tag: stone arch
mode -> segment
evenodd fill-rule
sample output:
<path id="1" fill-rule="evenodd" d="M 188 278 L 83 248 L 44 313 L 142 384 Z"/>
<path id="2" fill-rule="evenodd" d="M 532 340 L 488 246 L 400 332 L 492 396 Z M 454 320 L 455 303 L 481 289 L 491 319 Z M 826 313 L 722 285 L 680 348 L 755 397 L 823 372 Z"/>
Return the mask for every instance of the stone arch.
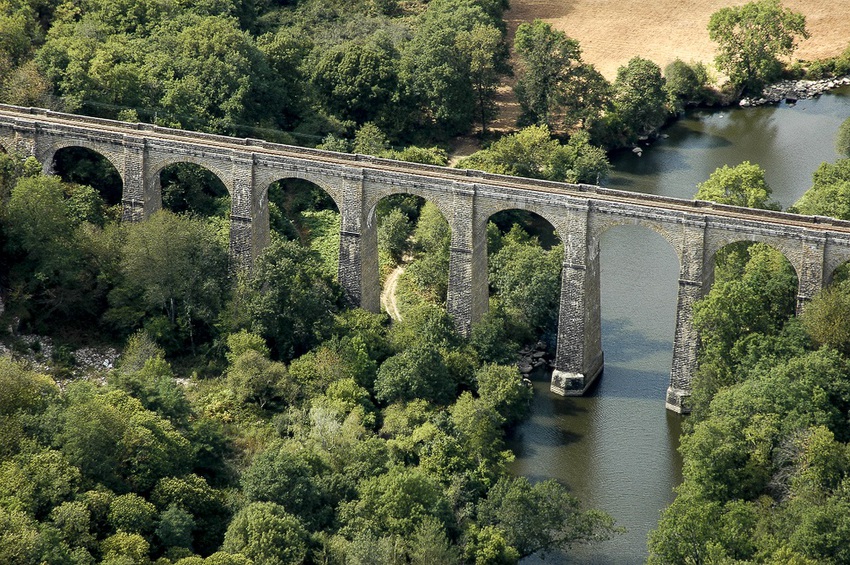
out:
<path id="1" fill-rule="evenodd" d="M 91 151 L 99 155 L 111 163 L 121 179 L 123 185 L 126 181 L 124 177 L 124 164 L 123 151 L 106 150 L 99 144 L 91 142 L 87 140 L 65 139 L 61 139 L 52 143 L 44 150 L 37 152 L 36 157 L 42 164 L 45 171 L 52 172 L 54 160 L 56 155 L 60 150 L 68 148 L 77 147 L 83 148 Z"/>
<path id="2" fill-rule="evenodd" d="M 651 230 L 661 236 L 670 246 L 677 257 L 681 270 L 682 260 L 682 235 L 680 226 L 670 227 L 664 222 L 660 222 L 652 219 L 633 217 L 603 215 L 595 212 L 590 226 L 589 243 L 591 249 L 598 249 L 600 240 L 605 232 L 617 226 L 637 226 Z"/>
<path id="3" fill-rule="evenodd" d="M 102 153 L 90 148 L 74 144 L 55 149 L 49 168 L 53 174 L 61 176 L 65 181 L 93 187 L 100 195 L 108 206 L 116 206 L 121 204 L 124 196 L 124 182 L 122 171 L 116 167 L 114 162 Z"/>
<path id="4" fill-rule="evenodd" d="M 0 152 L 11 154 L 12 152 L 11 147 L 14 145 L 8 141 L 5 136 L 0 135 Z"/>
<path id="5" fill-rule="evenodd" d="M 209 171 L 219 179 L 229 193 L 233 198 L 232 173 L 231 165 L 229 160 L 224 167 L 219 159 L 211 160 L 189 154 L 182 154 L 176 153 L 156 158 L 152 158 L 148 164 L 145 182 L 145 186 L 156 186 L 159 190 L 159 182 L 160 176 L 163 170 L 172 165 L 182 163 L 191 163 Z"/>
<path id="6" fill-rule="evenodd" d="M 832 283 L 838 270 L 850 264 L 850 249 L 843 249 L 839 250 L 836 250 L 828 254 L 825 263 L 823 285 L 825 287 Z"/>
<path id="7" fill-rule="evenodd" d="M 490 203 L 476 207 L 474 224 L 474 233 L 486 233 L 486 227 L 490 219 L 495 215 L 501 212 L 513 210 L 520 210 L 533 213 L 547 221 L 553 227 L 555 234 L 561 242 L 566 242 L 568 233 L 568 221 L 564 210 L 560 210 L 560 214 L 556 211 L 544 206 L 539 206 L 533 203 L 503 201 L 505 202 Z"/>
<path id="8" fill-rule="evenodd" d="M 713 281 L 713 267 L 715 263 L 716 255 L 720 250 L 735 243 L 763 243 L 779 251 L 791 265 L 794 270 L 799 286 L 801 274 L 803 270 L 802 246 L 799 241 L 790 239 L 752 234 L 748 237 L 742 237 L 740 233 L 710 231 L 704 256 L 704 261 L 711 276 L 705 281 L 708 287 Z"/>
<path id="9" fill-rule="evenodd" d="M 340 190 L 327 181 L 326 177 L 322 175 L 299 170 L 286 170 L 282 169 L 261 167 L 257 166 L 255 169 L 255 185 L 260 189 L 256 191 L 255 198 L 255 205 L 260 206 L 265 205 L 268 201 L 268 188 L 275 182 L 293 179 L 301 180 L 312 183 L 329 195 L 334 202 L 338 210 L 342 211 L 342 195 Z"/>
<path id="10" fill-rule="evenodd" d="M 369 225 L 376 225 L 376 211 L 378 203 L 385 198 L 398 194 L 405 194 L 419 197 L 426 201 L 431 203 L 436 206 L 453 229 L 453 209 L 451 205 L 451 194 L 447 191 L 444 198 L 436 198 L 433 191 L 418 187 L 412 186 L 408 187 L 402 186 L 379 186 L 378 188 L 364 191 L 364 205 L 363 209 L 367 211 L 364 220 Z"/>

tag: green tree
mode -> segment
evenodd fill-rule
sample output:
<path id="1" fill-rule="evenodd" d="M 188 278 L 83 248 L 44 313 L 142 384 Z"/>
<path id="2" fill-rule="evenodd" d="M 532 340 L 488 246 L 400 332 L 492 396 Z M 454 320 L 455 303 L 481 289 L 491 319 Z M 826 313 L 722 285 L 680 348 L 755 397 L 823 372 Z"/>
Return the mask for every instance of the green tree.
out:
<path id="1" fill-rule="evenodd" d="M 391 124 L 388 114 L 392 108 L 393 98 L 398 86 L 398 62 L 400 55 L 388 34 L 379 32 L 363 40 L 353 40 L 336 45 L 321 53 L 318 63 L 312 70 L 312 82 L 317 87 L 320 98 L 329 112 L 343 120 L 351 120 L 358 124 L 374 121 L 383 124 Z"/>
<path id="2" fill-rule="evenodd" d="M 418 111 L 413 121 L 415 125 L 436 127 L 443 135 L 454 135 L 466 132 L 478 117 L 481 96 L 489 96 L 492 91 L 487 80 L 476 85 L 474 81 L 480 81 L 486 74 L 472 72 L 471 64 L 484 62 L 480 70 L 502 57 L 504 53 L 491 53 L 489 61 L 486 53 L 477 52 L 480 46 L 471 43 L 467 34 L 478 28 L 492 28 L 495 21 L 478 3 L 467 0 L 439 0 L 430 3 L 419 18 L 414 35 L 402 51 L 399 75 L 403 91 Z M 461 51 L 464 47 L 474 49 L 470 52 Z M 490 37 L 494 32 L 480 31 Z"/>
<path id="3" fill-rule="evenodd" d="M 510 316 L 523 321 L 525 326 L 534 331 L 554 327 L 558 310 L 557 306 L 560 295 L 560 279 L 563 248 L 558 246 L 546 251 L 534 240 L 526 243 L 522 241 L 522 235 L 528 236 L 516 225 L 505 238 L 502 248 L 490 257 L 490 285 Z"/>
<path id="4" fill-rule="evenodd" d="M 307 350 L 318 342 L 320 337 L 330 330 L 336 305 L 337 290 L 330 280 L 323 276 L 319 262 L 314 253 L 294 242 L 276 240 L 264 250 L 257 260 L 251 277 L 247 284 L 244 308 L 247 314 L 250 330 L 267 338 L 273 346 L 273 350 L 282 359 L 290 359 Z"/>
<path id="5" fill-rule="evenodd" d="M 802 323 L 808 334 L 817 345 L 825 345 L 842 352 L 846 355 L 850 353 L 850 330 L 844 322 L 850 314 L 850 282 L 845 281 L 836 285 L 832 285 L 824 289 L 805 306 L 802 318 Z"/>
<path id="6" fill-rule="evenodd" d="M 107 313 L 108 319 L 123 329 L 134 329 L 144 324 L 148 332 L 164 347 L 171 351 L 185 344 L 195 347 L 200 338 L 208 337 L 226 298 L 228 283 L 227 252 L 218 242 L 208 225 L 199 220 L 175 215 L 161 210 L 146 221 L 128 225 L 121 263 L 121 278 L 110 294 L 111 311 Z"/>
<path id="7" fill-rule="evenodd" d="M 576 132 L 565 145 L 551 138 L 548 126 L 527 126 L 518 133 L 503 137 L 491 144 L 489 148 L 477 152 L 457 163 L 456 167 L 477 169 L 495 173 L 577 183 L 597 183 L 609 173 L 609 162 L 603 150 L 590 144 L 588 135 L 583 132 Z"/>
<path id="8" fill-rule="evenodd" d="M 45 517 L 53 507 L 69 499 L 77 492 L 81 479 L 79 470 L 70 464 L 68 460 L 61 452 L 50 449 L 43 449 L 30 452 L 26 451 L 0 464 L 0 506 L 22 511 L 39 519 Z"/>
<path id="9" fill-rule="evenodd" d="M 110 504 L 108 518 L 109 524 L 117 531 L 122 531 L 128 533 L 137 533 L 147 537 L 153 533 L 156 524 L 157 512 L 155 506 L 136 494 L 130 493 L 114 498 Z"/>
<path id="10" fill-rule="evenodd" d="M 538 124 L 568 129 L 576 125 L 587 127 L 592 120 L 599 117 L 608 103 L 609 85 L 593 66 L 582 61 L 579 43 L 542 20 L 536 20 L 532 23 L 523 23 L 518 26 L 513 46 L 519 56 L 521 71 L 516 87 L 516 92 L 527 121 Z"/>
<path id="11" fill-rule="evenodd" d="M 380 247 L 388 253 L 396 265 L 401 263 L 404 255 L 410 246 L 408 240 L 413 230 L 413 226 L 411 226 L 407 216 L 399 208 L 393 208 L 386 217 L 381 218 L 378 228 L 378 240 Z"/>
<path id="12" fill-rule="evenodd" d="M 322 520 L 327 518 L 326 512 L 322 512 L 323 494 L 308 458 L 296 450 L 293 445 L 284 443 L 271 446 L 256 456 L 241 477 L 242 490 L 249 502 L 273 502 L 298 518 L 312 529 L 318 529 L 323 525 Z"/>
<path id="13" fill-rule="evenodd" d="M 192 545 L 192 532 L 196 526 L 195 520 L 190 513 L 176 505 L 172 505 L 160 514 L 159 521 L 156 527 L 156 535 L 162 545 L 167 548 L 174 547 L 179 547 L 191 549 Z"/>
<path id="14" fill-rule="evenodd" d="M 501 53 L 503 49 L 503 36 L 499 29 L 493 26 L 480 24 L 467 31 L 462 32 L 458 35 L 456 40 L 458 51 L 468 58 L 469 69 L 474 96 L 477 118 L 481 127 L 482 134 L 486 133 L 488 122 L 495 117 L 497 110 L 494 98 L 501 73 Z"/>
<path id="15" fill-rule="evenodd" d="M 813 174 L 813 184 L 794 205 L 790 211 L 811 215 L 820 215 L 832 217 L 839 219 L 850 219 L 850 159 L 840 159 L 834 163 L 823 162 Z"/>
<path id="16" fill-rule="evenodd" d="M 151 494 L 150 499 L 160 511 L 164 512 L 173 507 L 181 509 L 190 514 L 195 523 L 192 533 L 193 537 L 192 548 L 203 554 L 213 553 L 221 544 L 224 534 L 231 517 L 231 513 L 226 505 L 224 494 L 210 486 L 205 479 L 193 474 L 178 477 L 164 477 L 159 481 Z"/>
<path id="17" fill-rule="evenodd" d="M 430 347 L 418 347 L 405 350 L 389 358 L 380 366 L 375 383 L 375 395 L 378 400 L 387 404 L 398 400 L 407 401 L 419 398 L 444 404 L 454 398 L 456 385 L 453 381 L 440 351 Z"/>
<path id="18" fill-rule="evenodd" d="M 286 512 L 282 506 L 269 502 L 253 502 L 237 513 L 229 524 L 222 547 L 224 552 L 240 553 L 256 562 L 271 565 L 296 565 L 304 562 L 308 548 L 308 534 L 299 520 L 294 516 Z"/>
<path id="19" fill-rule="evenodd" d="M 520 374 L 515 366 L 489 364 L 484 366 L 476 372 L 475 377 L 479 397 L 488 405 L 493 407 L 504 418 L 507 425 L 513 425 L 518 423 L 526 417 L 529 411 L 532 394 L 532 389 L 524 384 Z"/>
<path id="20" fill-rule="evenodd" d="M 139 401 L 118 390 L 98 392 L 83 383 L 70 389 L 68 393 L 68 407 L 62 412 L 55 440 L 69 461 L 81 471 L 86 485 L 101 483 L 119 492 L 134 491 L 143 493 L 149 491 L 161 477 L 182 474 L 188 471 L 191 455 L 188 442 L 171 424 L 154 413 L 144 409 Z"/>
<path id="21" fill-rule="evenodd" d="M 120 563 L 126 563 L 136 565 L 144 565 L 149 562 L 150 544 L 142 536 L 138 534 L 119 531 L 102 541 L 101 548 L 105 563 L 114 560 Z"/>
<path id="22" fill-rule="evenodd" d="M 732 167 L 726 165 L 714 171 L 705 182 L 699 184 L 695 199 L 708 200 L 723 204 L 753 208 L 772 209 L 777 209 L 779 205 L 769 200 L 773 190 L 765 182 L 765 171 L 760 166 L 745 161 L 739 165 Z"/>
<path id="23" fill-rule="evenodd" d="M 565 487 L 552 480 L 540 482 L 532 486 L 525 477 L 515 478 L 501 478 L 478 505 L 479 524 L 486 526 L 493 525 L 502 532 L 508 545 L 515 547 L 522 557 L 538 552 L 546 553 L 558 549 L 569 549 L 573 544 L 607 539 L 616 531 L 612 517 L 598 511 L 582 511 L 577 499 L 568 493 Z"/>
<path id="24" fill-rule="evenodd" d="M 717 65 L 720 70 L 728 75 L 732 83 L 739 93 L 743 91 L 758 93 L 763 85 L 778 77 L 781 69 L 778 57 L 790 55 L 795 50 L 797 38 L 809 38 L 805 23 L 805 17 L 782 6 L 779 0 L 758 0 L 744 5 L 724 8 L 712 14 L 708 24 L 709 38 L 718 43 Z"/>
<path id="25" fill-rule="evenodd" d="M 368 478 L 361 482 L 358 489 L 360 493 L 360 498 L 340 505 L 341 534 L 354 537 L 358 532 L 368 532 L 378 536 L 388 535 L 412 536 L 425 519 L 433 519 L 444 528 L 454 527 L 454 521 L 449 504 L 442 491 L 432 478 L 419 469 L 413 468 L 393 467 L 385 474 Z"/>
<path id="26" fill-rule="evenodd" d="M 300 391 L 297 383 L 292 379 L 283 363 L 271 361 L 267 356 L 253 349 L 245 351 L 233 361 L 227 372 L 227 384 L 239 403 L 254 403 L 261 409 L 272 408 L 280 404 L 284 405 L 293 403 L 297 398 Z"/>
<path id="27" fill-rule="evenodd" d="M 76 228 L 64 191 L 64 186 L 59 178 L 40 175 L 20 178 L 13 187 L 7 210 L 6 231 L 7 235 L 6 250 L 10 255 L 9 282 L 13 296 L 18 296 L 19 315 L 38 327 L 48 323 L 54 324 L 76 320 L 88 320 L 99 311 L 98 274 L 80 231 Z M 105 262 L 100 266 L 105 272 L 109 271 Z"/>
<path id="28" fill-rule="evenodd" d="M 840 126 L 836 135 L 835 146 L 837 152 L 845 157 L 850 158 L 850 118 L 847 118 Z"/>
<path id="29" fill-rule="evenodd" d="M 667 94 L 667 103 L 674 112 L 682 112 L 687 105 L 699 103 L 704 100 L 709 80 L 708 71 L 704 64 L 700 62 L 689 64 L 678 58 L 665 67 L 664 72 L 665 81 L 664 88 Z"/>
<path id="30" fill-rule="evenodd" d="M 612 98 L 617 125 L 623 130 L 620 134 L 624 144 L 632 143 L 642 136 L 653 132 L 663 125 L 667 115 L 667 95 L 664 89 L 665 81 L 657 64 L 649 60 L 634 56 L 625 66 L 618 68 L 616 80 L 613 85 L 613 93 Z"/>

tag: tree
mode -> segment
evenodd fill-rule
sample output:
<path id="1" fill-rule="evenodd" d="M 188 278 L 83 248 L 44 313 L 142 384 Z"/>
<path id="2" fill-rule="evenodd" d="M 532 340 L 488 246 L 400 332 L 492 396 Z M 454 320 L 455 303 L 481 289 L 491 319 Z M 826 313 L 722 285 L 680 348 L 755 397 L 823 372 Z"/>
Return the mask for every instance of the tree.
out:
<path id="1" fill-rule="evenodd" d="M 494 408 L 504 418 L 507 425 L 517 424 L 529 413 L 532 390 L 522 382 L 522 378 L 515 366 L 488 364 L 479 369 L 475 375 L 479 397 L 486 403 Z"/>
<path id="2" fill-rule="evenodd" d="M 523 325 L 534 332 L 554 327 L 557 316 L 561 285 L 560 281 L 563 248 L 558 246 L 546 251 L 534 240 L 526 243 L 522 241 L 522 236 L 528 237 L 517 225 L 506 236 L 502 248 L 490 257 L 490 285 L 508 313 L 523 321 Z"/>
<path id="3" fill-rule="evenodd" d="M 192 549 L 192 532 L 196 526 L 196 522 L 190 513 L 178 506 L 172 505 L 160 514 L 159 522 L 156 528 L 156 535 L 164 547 L 180 547 Z"/>
<path id="4" fill-rule="evenodd" d="M 667 94 L 667 100 L 671 109 L 676 112 L 682 112 L 687 105 L 701 102 L 705 97 L 705 92 L 709 79 L 707 70 L 704 64 L 700 62 L 688 64 L 678 58 L 665 67 L 664 72 L 665 81 L 664 88 Z"/>
<path id="5" fill-rule="evenodd" d="M 850 158 L 850 118 L 847 118 L 840 126 L 836 136 L 835 144 L 837 152 L 845 157 Z"/>
<path id="6" fill-rule="evenodd" d="M 759 93 L 763 85 L 778 77 L 781 67 L 778 57 L 793 54 L 798 38 L 809 38 L 803 15 L 782 7 L 779 0 L 758 0 L 741 6 L 724 8 L 712 14 L 708 24 L 709 38 L 718 43 L 717 67 L 727 74 L 738 93 L 745 92 Z"/>
<path id="7" fill-rule="evenodd" d="M 329 331 L 336 308 L 337 289 L 322 273 L 318 259 L 314 253 L 295 242 L 276 240 L 260 254 L 257 260 L 251 277 L 247 284 L 244 308 L 248 318 L 250 330 L 265 337 L 273 346 L 273 351 L 283 360 L 291 359 L 313 346 L 325 332 Z"/>
<path id="8" fill-rule="evenodd" d="M 90 257 L 91 251 L 71 215 L 63 184 L 59 178 L 40 175 L 20 178 L 15 184 L 8 204 L 6 226 L 7 237 L 6 250 L 11 256 L 11 265 L 9 269 L 10 285 L 14 293 L 26 298 L 20 301 L 24 310 L 18 314 L 26 319 L 31 317 L 33 325 L 81 319 L 86 320 L 99 311 L 98 272 L 109 275 L 108 261 L 96 267 Z"/>
<path id="9" fill-rule="evenodd" d="M 109 524 L 117 531 L 123 531 L 129 533 L 137 533 L 147 537 L 153 533 L 156 523 L 157 512 L 155 506 L 141 497 L 133 493 L 117 496 L 110 504 L 108 518 Z"/>
<path id="10" fill-rule="evenodd" d="M 250 348 L 234 359 L 227 371 L 227 384 L 239 403 L 254 403 L 261 409 L 271 408 L 278 404 L 290 404 L 295 401 L 300 391 L 297 383 L 293 381 L 283 363 L 271 361 L 267 356 Z"/>
<path id="11" fill-rule="evenodd" d="M 551 137 L 549 128 L 545 125 L 525 127 L 517 133 L 503 137 L 491 144 L 489 148 L 477 152 L 457 163 L 457 167 L 483 170 L 494 173 L 577 183 L 596 183 L 607 175 L 610 167 L 605 152 L 589 143 L 589 136 L 584 132 L 577 132 L 571 136 L 566 146 Z"/>
<path id="12" fill-rule="evenodd" d="M 632 143 L 639 137 L 653 132 L 663 124 L 667 114 L 665 84 L 660 68 L 652 61 L 635 56 L 624 66 L 619 67 L 614 85 L 612 98 L 616 122 L 623 131 L 624 143 Z"/>
<path id="13" fill-rule="evenodd" d="M 375 383 L 375 395 L 378 400 L 387 404 L 399 400 L 406 401 L 422 398 L 433 402 L 445 404 L 454 398 L 456 385 L 453 381 L 441 353 L 432 347 L 415 347 L 404 351 L 389 358 L 380 366 Z"/>
<path id="14" fill-rule="evenodd" d="M 519 24 L 514 41 L 514 48 L 520 59 L 521 73 L 516 86 L 516 92 L 524 113 L 524 119 L 536 124 L 569 129 L 576 125 L 585 128 L 595 119 L 599 117 L 607 104 L 610 86 L 601 74 L 591 65 L 582 61 L 581 52 L 578 41 L 567 37 L 563 32 L 555 30 L 547 22 L 536 20 L 532 23 Z"/>
<path id="15" fill-rule="evenodd" d="M 290 445 L 280 443 L 271 446 L 255 457 L 251 464 L 242 475 L 241 482 L 245 496 L 249 502 L 272 502 L 280 506 L 314 529 L 320 529 L 327 513 L 322 511 L 323 504 L 322 493 L 307 457 Z"/>
<path id="16" fill-rule="evenodd" d="M 340 505 L 339 514 L 343 535 L 354 537 L 358 532 L 367 532 L 377 536 L 391 535 L 412 536 L 426 519 L 433 519 L 444 528 L 454 527 L 454 517 L 448 502 L 438 484 L 422 470 L 415 468 L 394 467 L 384 474 L 368 478 L 362 481 L 358 487 L 360 498 Z"/>
<path id="17" fill-rule="evenodd" d="M 219 243 L 209 226 L 200 220 L 179 216 L 166 211 L 159 211 L 146 221 L 127 225 L 127 236 L 122 249 L 121 278 L 110 294 L 111 309 L 107 314 L 108 319 L 122 329 L 135 329 L 144 324 L 150 335 L 157 339 L 160 345 L 172 351 L 186 344 L 194 348 L 199 337 L 203 338 L 209 335 L 225 300 L 228 283 L 227 252 Z"/>
<path id="18" fill-rule="evenodd" d="M 802 214 L 827 216 L 839 219 L 850 219 L 850 158 L 846 159 L 840 159 L 834 163 L 823 162 L 813 174 L 813 184 L 794 205 L 791 210 Z"/>
<path id="19" fill-rule="evenodd" d="M 695 199 L 712 201 L 722 204 L 754 208 L 771 209 L 777 209 L 778 205 L 769 200 L 772 190 L 765 181 L 765 171 L 760 166 L 745 161 L 739 165 L 732 167 L 726 165 L 714 171 L 705 182 L 699 184 Z"/>
<path id="20" fill-rule="evenodd" d="M 850 330 L 844 322 L 850 314 L 850 280 L 825 288 L 806 305 L 802 317 L 803 326 L 816 345 L 824 345 L 850 355 Z"/>
<path id="21" fill-rule="evenodd" d="M 398 86 L 398 65 L 399 53 L 388 34 L 379 32 L 364 41 L 354 40 L 339 44 L 321 53 L 318 63 L 313 69 L 312 80 L 326 108 L 334 115 L 343 120 L 351 120 L 358 124 L 374 121 L 381 123 L 392 123 L 388 115 L 391 111 L 393 96 Z"/>
<path id="22" fill-rule="evenodd" d="M 513 478 L 501 478 L 478 505 L 479 524 L 483 526 L 494 526 L 502 532 L 507 543 L 516 548 L 522 558 L 538 551 L 545 553 L 557 549 L 567 549 L 576 543 L 605 540 L 616 532 L 611 517 L 599 511 L 582 511 L 578 500 L 569 493 L 566 488 L 552 480 L 540 482 L 532 486 L 526 477 Z"/>
<path id="23" fill-rule="evenodd" d="M 192 548 L 204 554 L 210 553 L 219 547 L 231 516 L 230 512 L 226 505 L 224 494 L 210 486 L 203 478 L 193 474 L 180 477 L 164 477 L 159 481 L 151 494 L 150 499 L 162 513 L 174 507 L 184 510 L 191 515 L 195 522 L 195 526 L 192 531 L 193 537 Z"/>
<path id="24" fill-rule="evenodd" d="M 240 553 L 251 559 L 256 563 L 263 563 L 269 565 L 296 565 L 304 562 L 308 549 L 308 534 L 299 520 L 288 512 L 281 506 L 271 502 L 254 502 L 249 504 L 236 514 L 228 527 L 222 547 L 224 552 Z"/>
<path id="25" fill-rule="evenodd" d="M 409 246 L 408 240 L 413 230 L 413 226 L 411 226 L 408 218 L 399 208 L 393 208 L 390 213 L 381 219 L 378 228 L 378 240 L 380 247 L 389 254 L 395 265 L 401 264 L 403 257 Z"/>
<path id="26" fill-rule="evenodd" d="M 492 28 L 495 22 L 478 3 L 467 0 L 438 0 L 430 3 L 419 19 L 414 36 L 403 48 L 399 74 L 403 92 L 419 111 L 413 124 L 435 127 L 447 136 L 466 132 L 475 121 L 481 106 L 479 97 L 491 95 L 488 73 L 472 73 L 470 65 L 474 62 L 480 65 L 479 72 L 494 63 L 505 53 L 490 53 L 489 61 L 486 52 L 476 52 L 481 46 L 472 44 L 465 33 L 481 27 Z M 478 90 L 473 81 L 484 79 Z M 481 31 L 480 33 L 492 36 L 493 31 Z M 471 48 L 472 52 L 461 51 L 462 47 Z M 488 38 L 488 45 L 494 44 Z"/>
<path id="27" fill-rule="evenodd" d="M 458 51 L 468 58 L 468 62 L 478 119 L 481 127 L 482 134 L 486 133 L 488 123 L 496 114 L 497 109 L 494 98 L 500 74 L 500 64 L 499 57 L 503 44 L 503 37 L 499 29 L 488 25 L 477 25 L 470 30 L 459 33 L 456 40 Z"/>

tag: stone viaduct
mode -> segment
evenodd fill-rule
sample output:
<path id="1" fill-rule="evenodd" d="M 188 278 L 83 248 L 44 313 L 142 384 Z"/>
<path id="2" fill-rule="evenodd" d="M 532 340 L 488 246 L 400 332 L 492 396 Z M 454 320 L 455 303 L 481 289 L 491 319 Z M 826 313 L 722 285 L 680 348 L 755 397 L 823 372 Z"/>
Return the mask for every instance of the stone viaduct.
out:
<path id="1" fill-rule="evenodd" d="M 451 226 L 449 282 L 447 308 L 461 332 L 466 333 L 488 308 L 486 228 L 489 217 L 503 210 L 516 209 L 537 213 L 551 223 L 564 245 L 557 350 L 550 390 L 563 395 L 582 395 L 602 371 L 599 250 L 600 236 L 614 225 L 640 225 L 657 232 L 671 245 L 679 259 L 678 302 L 670 383 L 666 397 L 667 409 L 685 413 L 699 340 L 692 323 L 692 307 L 712 283 L 715 253 L 726 245 L 740 241 L 762 241 L 784 253 L 798 275 L 798 310 L 831 278 L 836 268 L 850 259 L 850 222 L 618 191 L 587 185 L 573 185 L 401 162 L 186 131 L 65 114 L 40 109 L 0 106 L 0 145 L 6 151 L 36 156 L 50 173 L 55 153 L 65 147 L 84 147 L 99 153 L 113 164 L 123 180 L 123 218 L 127 221 L 142 220 L 161 208 L 160 171 L 176 162 L 196 163 L 217 175 L 231 194 L 231 254 L 236 263 L 247 269 L 269 240 L 268 186 L 281 179 L 304 179 L 321 187 L 333 198 L 341 214 L 339 281 L 351 303 L 376 312 L 379 304 L 376 204 L 384 197 L 398 193 L 414 194 L 436 204 Z"/>

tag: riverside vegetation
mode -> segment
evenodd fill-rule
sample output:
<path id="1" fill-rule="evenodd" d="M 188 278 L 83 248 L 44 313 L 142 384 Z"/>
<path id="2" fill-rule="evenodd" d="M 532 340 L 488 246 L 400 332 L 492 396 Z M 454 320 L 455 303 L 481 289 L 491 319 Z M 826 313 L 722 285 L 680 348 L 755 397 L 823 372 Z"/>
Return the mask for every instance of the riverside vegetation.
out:
<path id="1" fill-rule="evenodd" d="M 561 248 L 550 230 L 525 213 L 502 213 L 488 227 L 491 309 L 466 340 L 455 334 L 443 308 L 447 282 L 449 227 L 434 206 L 403 194 L 382 200 L 377 209 L 382 270 L 412 258 L 398 286 L 405 319 L 389 327 L 385 317 L 347 308 L 334 281 L 339 218 L 329 198 L 313 185 L 296 181 L 274 183 L 269 190 L 273 241 L 249 276 L 231 277 L 227 257 L 229 197 L 212 174 L 191 165 L 170 166 L 161 176 L 165 211 L 139 224 L 119 225 L 120 180 L 107 163 L 80 148 L 60 150 L 53 166 L 62 178 L 40 175 L 41 163 L 0 154 L 4 327 L 54 336 L 59 342 L 48 377 L 10 359 L 0 362 L 0 560 L 11 563 L 433 563 L 438 562 L 511 563 L 527 555 L 615 534 L 611 517 L 582 509 L 560 484 L 509 477 L 503 435 L 525 415 L 529 393 L 513 364 L 521 346 L 551 337 L 560 287 Z M 446 165 L 445 140 L 491 123 L 496 84 L 509 71 L 501 2 L 480 0 L 292 2 L 145 2 L 7 0 L 0 3 L 0 101 L 254 137 Z M 839 282 L 813 302 L 800 322 L 793 315 L 794 273 L 775 253 L 758 245 L 729 249 L 719 261 L 716 285 L 696 314 L 705 340 L 689 432 L 683 439 L 687 480 L 650 541 L 653 561 L 677 563 L 746 560 L 846 562 L 847 409 L 845 341 L 835 314 L 850 301 Z M 635 57 L 610 84 L 582 58 L 579 44 L 541 21 L 520 25 L 514 45 L 524 130 L 497 140 L 459 165 L 554 180 L 597 183 L 609 170 L 603 149 L 630 145 L 690 103 L 715 100 L 707 66 L 676 61 L 663 72 L 653 62 Z M 748 92 L 784 73 L 777 59 L 802 31 L 796 17 L 765 0 L 717 18 L 717 33 L 729 38 L 751 18 L 765 18 L 775 36 L 748 38 L 746 46 L 772 45 L 743 75 L 729 67 L 733 91 Z M 103 385 L 68 379 L 68 346 L 85 341 L 125 342 L 122 360 Z M 798 211 L 846 217 L 847 162 L 821 167 Z M 739 186 L 746 205 L 769 205 L 757 170 L 737 169 L 706 181 L 700 197 L 721 200 Z M 820 74 L 845 74 L 850 67 L 850 53 L 817 65 Z"/>

